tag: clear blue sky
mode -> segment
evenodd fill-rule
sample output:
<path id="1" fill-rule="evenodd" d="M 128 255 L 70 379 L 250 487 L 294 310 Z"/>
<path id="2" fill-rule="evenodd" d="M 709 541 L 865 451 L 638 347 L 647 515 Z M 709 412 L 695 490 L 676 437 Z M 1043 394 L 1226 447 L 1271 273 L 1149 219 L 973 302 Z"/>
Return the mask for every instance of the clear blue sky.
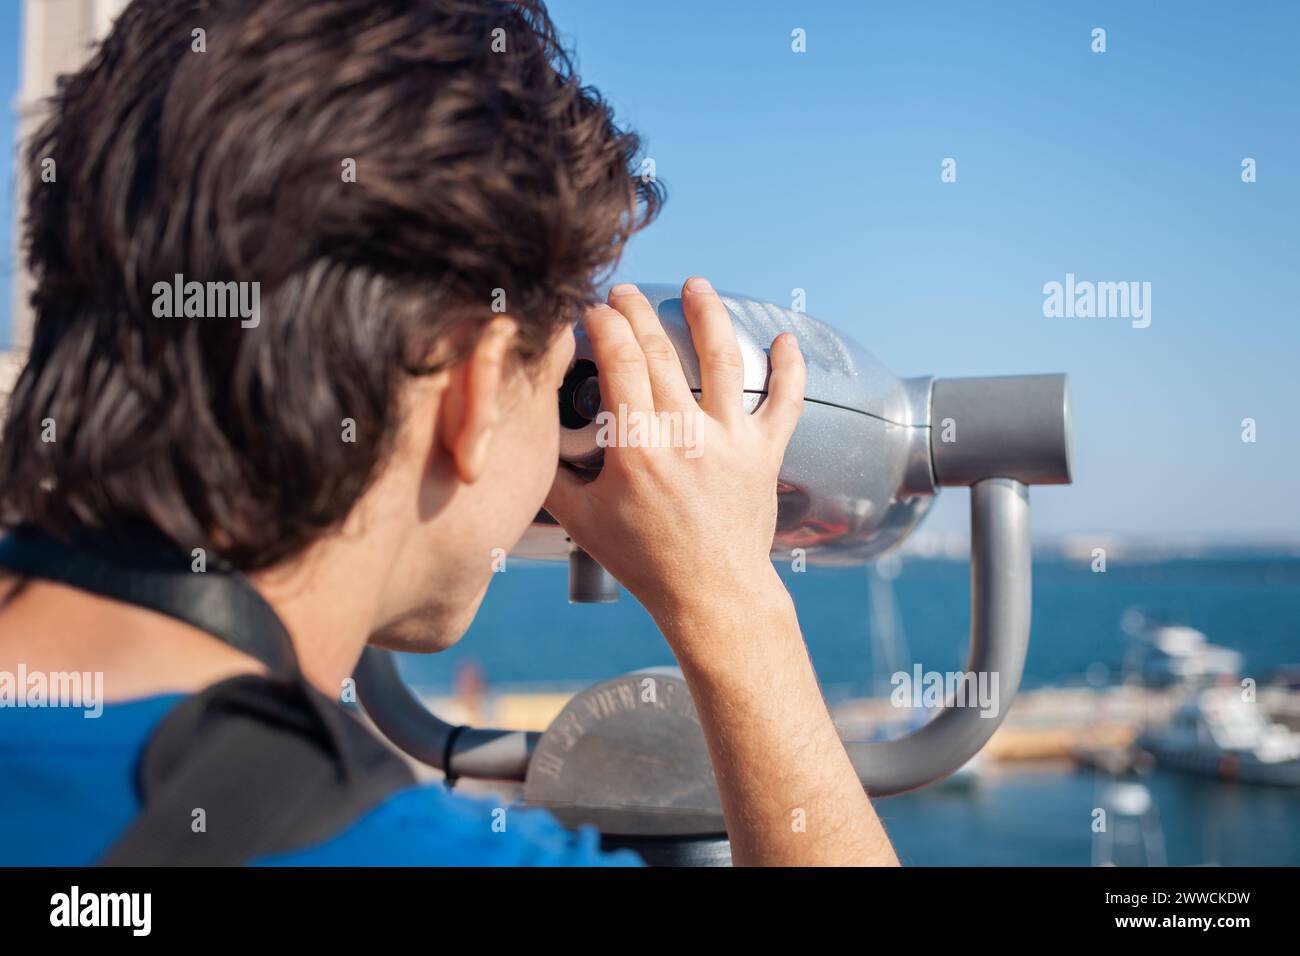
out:
<path id="1" fill-rule="evenodd" d="M 1034 491 L 1036 531 L 1222 537 L 1300 536 L 1300 390 L 1295 369 L 1300 350 L 1300 3 L 873 3 L 781 0 L 661 0 L 655 3 L 553 0 L 552 14 L 576 51 L 582 74 L 614 103 L 621 119 L 641 131 L 671 198 L 659 223 L 634 241 L 619 277 L 662 282 L 705 273 L 717 286 L 788 304 L 794 287 L 806 289 L 808 312 L 847 330 L 900 374 L 956 375 L 1068 371 L 1072 377 L 1076 424 L 1076 485 Z M 1151 282 L 1152 325 L 1136 330 L 1125 320 L 1045 319 L 1042 287 L 1069 272 L 1085 280 Z M 0 98 L 11 103 L 17 84 L 18 3 L 8 0 L 0 13 Z M 965 524 L 964 495 L 948 493 L 929 523 L 930 530 L 960 530 Z M 1258 182 L 1241 183 L 1242 158 L 1257 160 Z M 1107 53 L 1090 51 L 1092 28 L 1107 30 Z M 957 183 L 940 182 L 940 163 L 957 160 Z M 1258 441 L 1240 441 L 1245 416 L 1258 421 Z M 794 28 L 806 30 L 807 53 L 790 51 Z M 12 118 L 4 117 L 0 140 L 12 141 Z M 6 149 L 0 175 L 13 179 Z"/>

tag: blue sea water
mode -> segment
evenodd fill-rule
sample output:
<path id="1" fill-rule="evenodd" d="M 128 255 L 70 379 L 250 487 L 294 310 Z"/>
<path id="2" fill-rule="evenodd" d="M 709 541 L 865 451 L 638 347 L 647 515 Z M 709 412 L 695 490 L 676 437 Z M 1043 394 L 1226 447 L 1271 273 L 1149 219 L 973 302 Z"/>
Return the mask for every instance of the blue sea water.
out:
<path id="1" fill-rule="evenodd" d="M 1120 866 L 1160 865 L 1161 858 L 1168 866 L 1300 866 L 1300 794 L 1296 790 L 1229 783 L 1159 770 L 1142 780 L 1152 797 L 1154 846 L 1140 840 L 1135 818 L 1109 818 L 1113 849 L 1106 853 L 1103 839 L 1093 828 L 1095 808 L 1107 806 L 1104 795 L 1108 780 L 1090 771 L 1054 767 L 1046 770 L 1027 766 L 995 770 L 969 791 L 932 788 L 874 803 L 904 865 L 973 866 L 1090 866 L 1104 859 Z"/>
<path id="2" fill-rule="evenodd" d="M 1255 556 L 1110 563 L 1104 574 L 1065 560 L 1038 560 L 1034 565 L 1033 634 L 1024 683 L 1026 687 L 1079 683 L 1089 666 L 1103 663 L 1116 676 L 1128 639 L 1119 626 L 1125 611 L 1133 607 L 1204 630 L 1211 641 L 1242 652 L 1244 674 L 1263 680 L 1277 668 L 1300 664 L 1300 558 Z M 479 615 L 461 645 L 440 655 L 404 658 L 403 671 L 419 686 L 446 692 L 459 665 L 474 661 L 491 685 L 558 684 L 574 688 L 644 666 L 673 663 L 649 616 L 627 594 L 613 606 L 570 606 L 563 567 L 516 562 L 495 579 Z M 926 865 L 1089 865 L 1094 851 L 1093 813 L 1105 783 L 1090 772 L 1057 767 L 994 771 L 969 792 L 935 789 L 879 801 L 877 806 L 905 862 Z M 1229 784 L 1158 771 L 1145 781 L 1152 794 L 1170 864 L 1300 865 L 1300 791 Z M 832 698 L 879 692 L 881 674 L 873 674 L 866 570 L 810 567 L 804 574 L 785 573 L 817 671 Z M 905 559 L 892 587 L 909 654 L 897 663 L 944 671 L 963 667 L 969 616 L 969 565 L 958 561 Z"/>
<path id="3" fill-rule="evenodd" d="M 1088 565 L 1060 560 L 1035 561 L 1033 588 L 1033 634 L 1023 683 L 1027 688 L 1081 680 L 1087 667 L 1099 661 L 1113 671 L 1120 666 L 1127 640 L 1119 625 L 1126 610 L 1136 607 L 1202 629 L 1212 641 L 1242 652 L 1245 674 L 1260 677 L 1280 666 L 1300 664 L 1300 557 L 1181 559 L 1128 565 L 1111 559 L 1105 573 L 1094 573 Z M 420 685 L 446 690 L 458 663 L 474 660 L 493 684 L 553 682 L 578 686 L 649 665 L 672 664 L 671 654 L 645 611 L 626 593 L 617 605 L 569 605 L 563 566 L 512 561 L 506 572 L 496 575 L 478 617 L 459 646 L 438 655 L 406 658 L 403 669 Z M 817 671 L 831 695 L 868 693 L 874 687 L 866 569 L 809 567 L 804 573 L 784 573 Z M 892 588 L 910 655 L 902 664 L 920 663 L 928 670 L 953 670 L 964 665 L 969 618 L 969 564 L 957 561 L 905 558 Z"/>

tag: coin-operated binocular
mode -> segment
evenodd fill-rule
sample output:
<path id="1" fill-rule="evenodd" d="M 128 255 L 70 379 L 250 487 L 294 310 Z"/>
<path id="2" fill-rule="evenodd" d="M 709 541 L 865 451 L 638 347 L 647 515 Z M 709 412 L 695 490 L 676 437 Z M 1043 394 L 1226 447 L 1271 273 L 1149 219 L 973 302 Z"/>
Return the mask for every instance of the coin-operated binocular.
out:
<path id="1" fill-rule="evenodd" d="M 772 554 L 788 561 L 798 548 L 810 564 L 849 565 L 869 562 L 903 540 L 916 527 L 943 486 L 969 486 L 971 507 L 971 631 L 967 673 L 996 675 L 999 700 L 994 710 L 946 705 L 924 726 L 899 740 L 845 743 L 867 793 L 882 797 L 925 786 L 957 770 L 980 750 L 1000 724 L 1019 686 L 1029 638 L 1031 575 L 1027 485 L 1070 483 L 1069 386 L 1065 375 L 898 379 L 866 351 L 822 322 L 775 305 L 724 294 L 744 356 L 744 389 L 749 412 L 763 403 L 769 370 L 767 349 L 780 331 L 795 333 L 808 368 L 803 414 L 786 450 L 778 484 L 778 519 Z M 458 775 L 524 782 L 524 802 L 551 808 L 565 823 L 597 825 L 610 845 L 634 846 L 651 862 L 692 863 L 727 862 L 729 855 L 718 794 L 694 707 L 680 672 L 654 668 L 604 682 L 574 698 L 544 733 L 453 727 L 429 712 L 401 681 L 390 653 L 369 648 L 356 674 L 362 703 L 374 722 L 397 746 L 426 763 Z M 589 342 L 579 333 L 575 361 L 560 392 L 561 464 L 592 476 L 601 468 L 599 375 Z M 617 598 L 618 585 L 543 512 L 514 552 L 521 557 L 568 561 L 570 600 L 601 603 Z M 689 384 L 699 394 L 700 371 L 677 289 L 666 286 L 642 286 L 680 357 Z"/>

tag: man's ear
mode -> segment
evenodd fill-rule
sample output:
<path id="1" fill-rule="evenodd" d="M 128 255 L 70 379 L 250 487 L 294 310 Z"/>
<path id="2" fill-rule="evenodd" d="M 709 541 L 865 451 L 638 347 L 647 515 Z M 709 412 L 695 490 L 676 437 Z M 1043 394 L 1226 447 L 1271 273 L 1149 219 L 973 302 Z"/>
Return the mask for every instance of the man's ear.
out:
<path id="1" fill-rule="evenodd" d="M 507 316 L 496 316 L 484 328 L 470 353 L 452 369 L 443 405 L 439 431 L 442 443 L 450 457 L 459 479 L 469 485 L 477 481 L 485 467 L 491 442 L 502 413 L 502 388 L 506 363 L 517 332 L 516 322 Z"/>

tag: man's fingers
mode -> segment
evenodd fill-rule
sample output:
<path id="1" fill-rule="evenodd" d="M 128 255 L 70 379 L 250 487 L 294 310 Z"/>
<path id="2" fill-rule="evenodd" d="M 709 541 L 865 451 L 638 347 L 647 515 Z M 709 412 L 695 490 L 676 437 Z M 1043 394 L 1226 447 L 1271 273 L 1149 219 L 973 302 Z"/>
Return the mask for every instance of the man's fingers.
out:
<path id="1" fill-rule="evenodd" d="M 806 367 L 795 336 L 788 332 L 783 332 L 774 341 L 769 351 L 769 358 L 771 367 L 766 396 L 756 415 L 764 424 L 769 435 L 780 441 L 783 450 L 795 428 L 802 413 L 806 380 Z"/>
<path id="2" fill-rule="evenodd" d="M 743 360 L 729 312 L 707 280 L 697 277 L 687 280 L 682 292 L 683 309 L 692 334 L 692 340 L 700 363 L 702 394 L 700 405 L 708 415 L 721 420 L 731 420 L 743 413 Z"/>
<path id="3" fill-rule="evenodd" d="M 594 305 L 586 312 L 583 322 L 587 337 L 591 343 L 595 362 L 598 372 L 602 409 L 617 415 L 623 405 L 627 411 L 654 412 L 653 396 L 646 357 L 627 318 L 620 312 L 606 305 Z"/>
<path id="4" fill-rule="evenodd" d="M 648 300 L 635 285 L 625 283 L 612 287 L 607 303 L 626 317 L 643 351 L 647 364 L 656 410 L 694 408 L 695 400 L 687 383 L 678 355 L 655 310 Z"/>

